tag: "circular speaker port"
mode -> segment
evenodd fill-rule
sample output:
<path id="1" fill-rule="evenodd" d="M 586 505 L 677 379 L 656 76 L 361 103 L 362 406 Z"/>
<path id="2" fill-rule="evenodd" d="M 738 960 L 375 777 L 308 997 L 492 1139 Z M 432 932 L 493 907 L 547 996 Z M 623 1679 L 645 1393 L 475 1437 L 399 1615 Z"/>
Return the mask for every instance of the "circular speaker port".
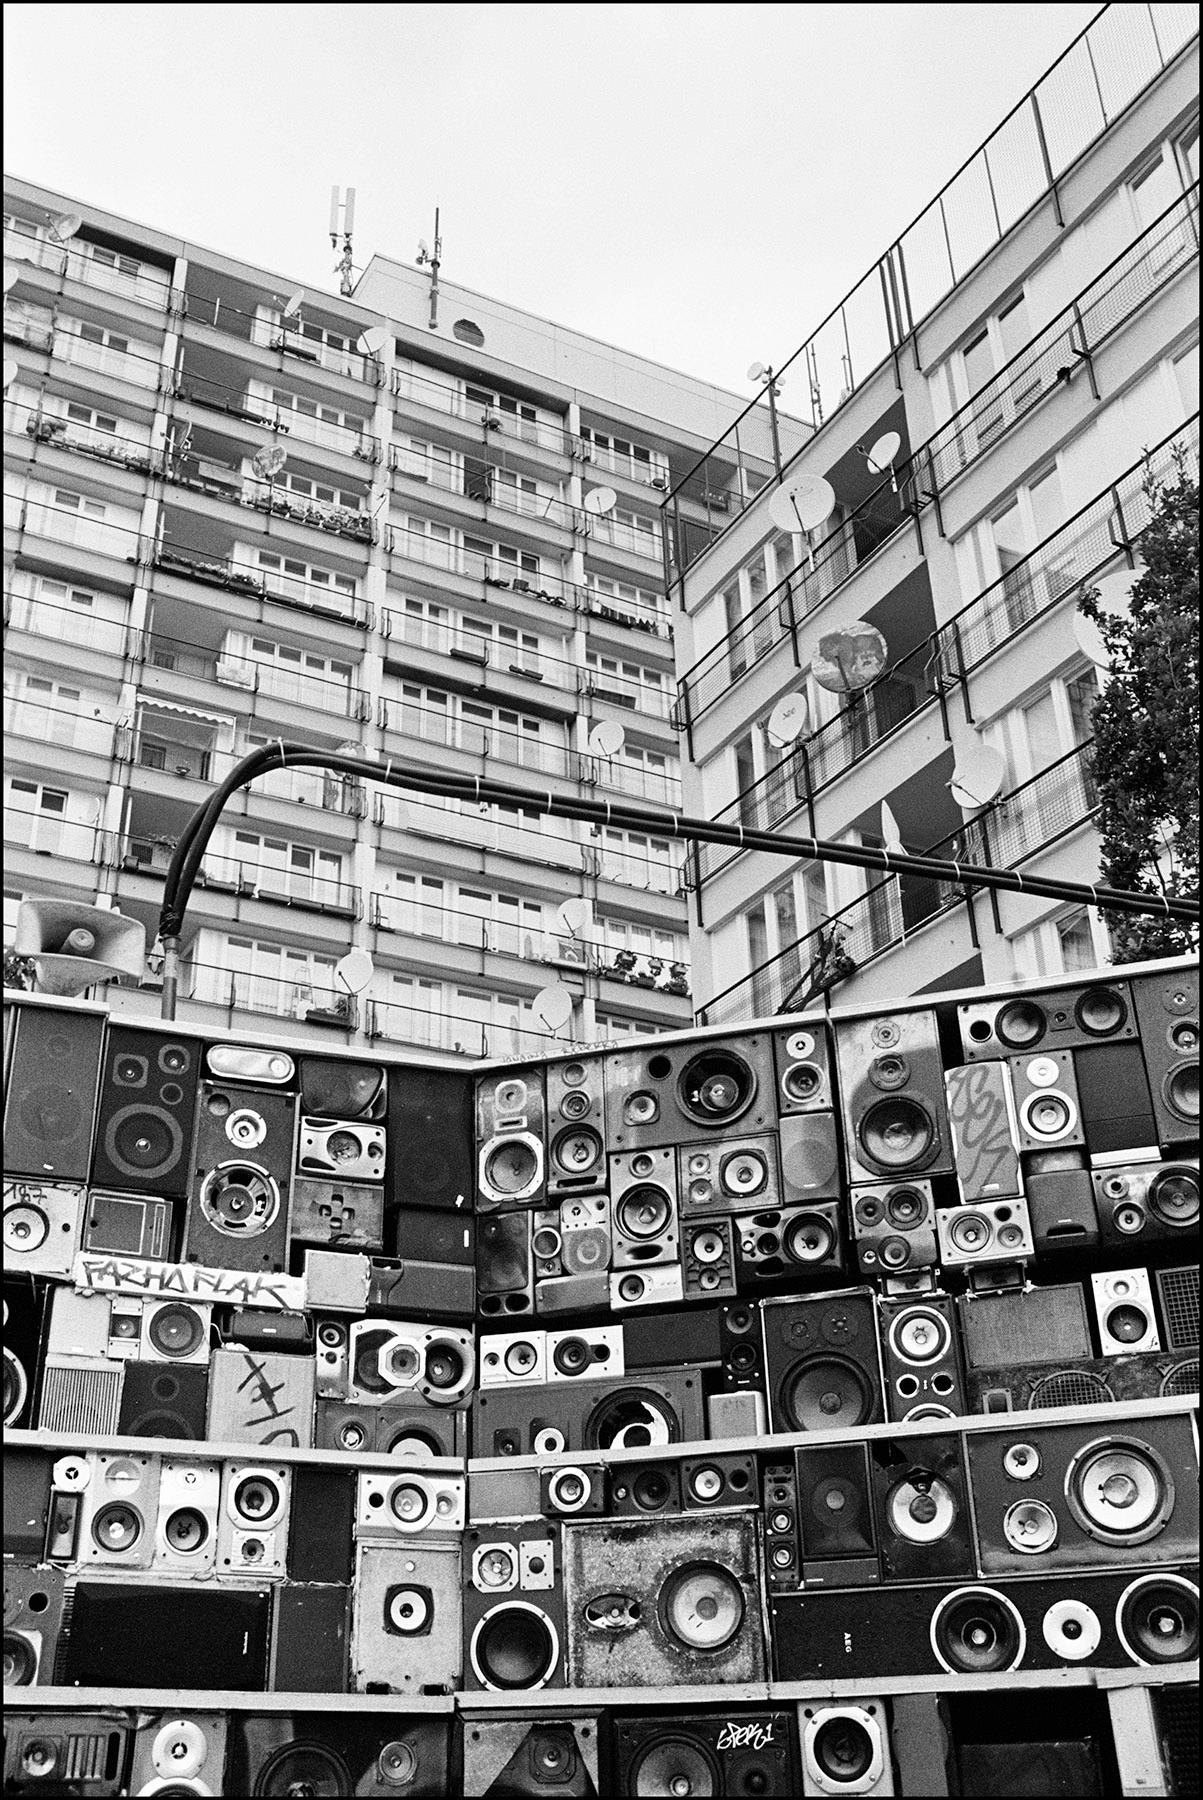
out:
<path id="1" fill-rule="evenodd" d="M 469 1661 L 482 1685 L 492 1690 L 519 1691 L 543 1687 L 554 1671 L 559 1659 L 559 1640 L 552 1623 L 546 1615 L 527 1602 L 502 1602 L 488 1611 L 476 1625 L 469 1644 Z"/>
<path id="2" fill-rule="evenodd" d="M 732 1050 L 717 1047 L 703 1051 L 691 1058 L 681 1073 L 678 1084 L 678 1099 L 683 1110 L 695 1122 L 709 1126 L 727 1125 L 748 1110 L 756 1094 L 756 1076 L 750 1065 Z"/>
<path id="3" fill-rule="evenodd" d="M 1003 1521 L 1003 1535 L 1013 1550 L 1026 1555 L 1042 1554 L 1054 1547 L 1058 1537 L 1058 1522 L 1051 1508 L 1041 1501 L 1033 1499 L 1025 1499 L 1014 1503 L 1006 1511 Z"/>
<path id="4" fill-rule="evenodd" d="M 737 1580 L 729 1571 L 715 1563 L 699 1562 L 677 1569 L 666 1581 L 660 1595 L 660 1617 L 666 1631 L 682 1645 L 699 1653 L 711 1653 L 720 1650 L 735 1638 L 743 1622 L 745 1606 L 743 1592 Z"/>
<path id="5" fill-rule="evenodd" d="M 1029 1001 L 1015 1001 L 1003 1006 L 998 1015 L 995 1027 L 996 1034 L 1002 1043 L 1012 1049 L 1020 1051 L 1033 1047 L 1043 1038 L 1046 1027 L 1045 1014 L 1040 1007 Z"/>
<path id="6" fill-rule="evenodd" d="M 1011 1600 L 989 1588 L 975 1587 L 956 1590 L 941 1601 L 931 1619 L 930 1638 L 937 1661 L 950 1673 L 996 1673 L 1017 1667 L 1022 1660 L 1027 1638 L 1021 1616 Z"/>
<path id="7" fill-rule="evenodd" d="M 1046 1644 L 1053 1654 L 1069 1662 L 1085 1661 L 1095 1653 L 1101 1640 L 1101 1625 L 1097 1615 L 1089 1605 L 1077 1599 L 1066 1599 L 1054 1603 L 1046 1612 L 1042 1621 L 1042 1633 Z"/>
<path id="8" fill-rule="evenodd" d="M 921 1168 L 931 1161 L 938 1149 L 938 1137 L 933 1120 L 924 1105 L 917 1099 L 907 1096 L 894 1096 L 874 1102 L 858 1120 L 857 1133 L 863 1158 L 869 1164 L 887 1173 L 909 1168 Z"/>
<path id="9" fill-rule="evenodd" d="M 181 1303 L 168 1303 L 156 1309 L 150 1319 L 148 1334 L 152 1347 L 161 1355 L 174 1359 L 180 1359 L 194 1354 L 207 1339 L 207 1330 L 202 1317 L 194 1307 Z"/>
<path id="10" fill-rule="evenodd" d="M 950 1327 L 940 1313 L 931 1308 L 920 1305 L 899 1313 L 892 1319 L 888 1331 L 888 1343 L 895 1356 L 908 1363 L 925 1365 L 937 1360 L 947 1352 L 950 1342 Z"/>
<path id="11" fill-rule="evenodd" d="M 1200 1210 L 1199 1179 L 1197 1170 L 1184 1166 L 1160 1169 L 1149 1184 L 1147 1199 L 1149 1208 L 1161 1222 L 1175 1229 L 1187 1229 L 1197 1224 Z"/>
<path id="12" fill-rule="evenodd" d="M 1192 1661 L 1200 1654 L 1199 1596 L 1197 1587 L 1185 1578 L 1171 1574 L 1151 1574 L 1134 1581 L 1121 1596 L 1116 1613 L 1117 1634 L 1131 1660 L 1145 1666 Z"/>
<path id="13" fill-rule="evenodd" d="M 672 1205 L 668 1194 L 661 1188 L 649 1183 L 642 1183 L 630 1189 L 617 1204 L 616 1223 L 623 1235 L 641 1242 L 648 1242 L 661 1235 L 671 1219 Z"/>
<path id="14" fill-rule="evenodd" d="M 1134 1439 L 1101 1439 L 1082 1448 L 1070 1462 L 1065 1479 L 1065 1494 L 1076 1521 L 1090 1535 L 1108 1544 L 1133 1545 L 1147 1542 L 1162 1530 L 1174 1505 L 1174 1487 L 1168 1466 L 1153 1448 Z"/>

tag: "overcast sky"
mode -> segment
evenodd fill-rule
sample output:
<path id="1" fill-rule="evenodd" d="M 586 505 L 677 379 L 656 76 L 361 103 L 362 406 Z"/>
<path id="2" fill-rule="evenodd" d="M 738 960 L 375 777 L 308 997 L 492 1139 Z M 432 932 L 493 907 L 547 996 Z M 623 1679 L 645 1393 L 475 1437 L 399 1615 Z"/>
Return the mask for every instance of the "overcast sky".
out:
<path id="1" fill-rule="evenodd" d="M 766 5 L 47 5 L 5 5 L 5 164 L 9 173 L 250 261 L 307 286 L 337 288 L 327 230 L 331 185 L 356 186 L 355 263 L 377 251 L 410 262 L 441 208 L 443 276 L 746 394 L 749 362 L 783 362 L 1099 9 L 1076 4 Z"/>

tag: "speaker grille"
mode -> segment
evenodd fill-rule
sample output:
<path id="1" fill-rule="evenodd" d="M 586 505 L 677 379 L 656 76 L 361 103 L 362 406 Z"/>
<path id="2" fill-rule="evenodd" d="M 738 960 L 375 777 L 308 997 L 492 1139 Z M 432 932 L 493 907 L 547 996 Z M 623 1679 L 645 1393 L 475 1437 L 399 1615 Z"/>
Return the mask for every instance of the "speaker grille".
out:
<path id="1" fill-rule="evenodd" d="M 119 1418 L 123 1371 L 121 1367 L 84 1367 L 56 1365 L 47 1361 L 38 1426 L 43 1430 L 106 1436 L 116 1432 Z"/>
<path id="2" fill-rule="evenodd" d="M 1188 1358 L 1174 1366 L 1166 1375 L 1159 1388 L 1159 1394 L 1164 1397 L 1199 1394 L 1199 1361 L 1197 1356 Z"/>
<path id="3" fill-rule="evenodd" d="M 1199 1690 L 1197 1684 L 1168 1686 L 1153 1690 L 1154 1707 L 1171 1778 L 1171 1791 L 1178 1795 L 1197 1794 L 1200 1790 L 1199 1745 Z"/>
<path id="4" fill-rule="evenodd" d="M 1031 1403 L 1034 1410 L 1067 1406 L 1111 1403 L 1115 1398 L 1112 1390 L 1101 1376 L 1084 1370 L 1061 1370 L 1041 1379 L 1034 1388 Z"/>
<path id="5" fill-rule="evenodd" d="M 1168 1346 L 1172 1348 L 1191 1348 L 1199 1343 L 1199 1270 L 1197 1266 L 1157 1271 L 1156 1278 L 1161 1306 L 1162 1321 Z"/>

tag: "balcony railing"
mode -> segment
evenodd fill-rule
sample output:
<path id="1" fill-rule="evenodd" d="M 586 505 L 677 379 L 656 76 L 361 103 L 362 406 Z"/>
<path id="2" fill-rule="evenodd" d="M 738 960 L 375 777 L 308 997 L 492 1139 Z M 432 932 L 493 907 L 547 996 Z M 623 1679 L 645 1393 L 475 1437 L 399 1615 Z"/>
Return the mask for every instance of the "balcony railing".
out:
<path id="1" fill-rule="evenodd" d="M 498 434 L 566 456 L 574 440 L 564 427 L 548 421 L 528 419 L 515 412 L 469 399 L 460 387 L 419 375 L 411 368 L 403 366 L 393 370 L 392 392 L 399 400 L 408 400 L 454 418 L 479 425 L 483 433 Z"/>
<path id="2" fill-rule="evenodd" d="M 326 1025 L 346 1031 L 358 1030 L 359 1010 L 355 997 L 327 982 L 300 977 L 280 978 L 263 974 L 236 972 L 222 966 L 190 961 L 185 966 L 183 999 L 191 1004 L 222 1008 L 229 1014 L 248 1012 L 290 1019 L 302 1023 Z"/>
<path id="3" fill-rule="evenodd" d="M 249 393 L 245 387 L 234 388 L 183 368 L 175 375 L 170 388 L 172 396 L 249 423 L 262 425 L 274 431 L 371 464 L 381 461 L 382 449 L 379 437 L 367 431 L 344 426 L 278 405 L 269 398 Z"/>
<path id="4" fill-rule="evenodd" d="M 1196 35 L 1197 14 L 1176 4 L 1114 4 L 1104 7 L 899 238 L 788 359 L 775 367 L 777 380 L 790 372 L 804 419 L 818 432 L 1035 204 L 1051 191 L 1060 217 L 1056 183 Z M 683 573 L 745 509 L 763 461 L 745 452 L 740 433 L 749 438 L 749 415 L 765 404 L 762 392 L 676 485 L 666 501 L 678 572 Z M 702 498 L 712 491 L 723 499 L 723 510 L 690 520 L 681 510 L 681 501 Z M 761 419 L 757 446 L 765 436 Z"/>
<path id="5" fill-rule="evenodd" d="M 1163 289 L 1165 281 L 1197 259 L 1198 184 L 1146 230 L 1013 360 L 814 548 L 814 553 L 774 587 L 737 626 L 693 664 L 678 683 L 681 719 L 690 727 L 784 639 L 792 637 L 797 661 L 803 661 L 798 622 L 852 574 L 854 568 L 929 504 L 939 504 L 940 493 L 1063 381 L 1072 381 L 1078 364 L 1089 361 L 1107 338 Z"/>
<path id="6" fill-rule="evenodd" d="M 265 867 L 259 862 L 207 852 L 197 877 L 198 885 L 207 890 L 357 919 L 362 915 L 361 889 L 338 878 L 320 876 L 301 869 Z M 166 874 L 175 844 L 168 839 L 127 836 L 119 839 L 111 858 L 127 871 L 153 875 Z"/>
<path id="7" fill-rule="evenodd" d="M 5 597 L 5 624 L 15 631 L 25 632 L 39 639 L 69 643 L 73 649 L 84 649 L 122 658 L 136 647 L 137 635 L 123 622 L 88 615 L 77 608 L 62 606 L 38 594 L 9 591 Z M 15 571 L 13 580 L 20 579 L 22 571 Z"/>
<path id="8" fill-rule="evenodd" d="M 248 691 L 302 706 L 310 706 L 349 718 L 366 719 L 371 713 L 370 699 L 365 690 L 348 682 L 313 674 L 253 656 L 234 656 L 212 651 L 155 632 L 146 642 L 145 667 Z"/>
<path id="9" fill-rule="evenodd" d="M 122 269 L 118 260 L 111 263 L 97 259 L 91 250 L 72 243 L 62 244 L 45 237 L 33 237 L 11 229 L 2 236 L 5 259 L 30 264 L 130 300 L 165 310 L 183 297 L 172 287 L 169 275 L 148 265 L 139 265 L 135 271 Z M 135 258 L 120 259 L 133 263 Z"/>
<path id="10" fill-rule="evenodd" d="M 803 806 L 900 726 L 940 698 L 941 684 L 946 692 L 1072 592 L 1076 592 L 1114 560 L 1121 545 L 1137 545 L 1150 517 L 1143 486 L 1147 474 L 1165 478 L 1173 469 L 1175 451 L 1182 450 L 1198 475 L 1198 419 L 1166 440 L 964 608 L 924 644 L 887 670 L 861 699 L 853 700 L 792 753 L 718 812 L 718 820 L 737 819 L 748 827 L 774 829 L 799 813 Z M 713 845 L 699 846 L 691 866 L 702 885 L 741 855 Z"/>
<path id="11" fill-rule="evenodd" d="M 278 487 L 269 492 L 261 483 L 249 484 L 243 486 L 239 499 L 242 505 L 316 529 L 340 535 L 365 544 L 374 544 L 377 540 L 376 523 L 370 514 L 316 500 L 295 496 Z"/>
<path id="12" fill-rule="evenodd" d="M 524 1026 L 518 1022 L 524 1015 L 516 1008 L 510 1021 L 486 1022 L 467 1014 L 430 1009 L 407 1004 L 373 1000 L 369 1004 L 365 1029 L 370 1038 L 435 1049 L 472 1058 L 490 1057 L 505 1058 L 544 1056 L 567 1047 L 564 1038 L 558 1040 L 532 1023 Z"/>
<path id="13" fill-rule="evenodd" d="M 864 894 L 736 982 L 695 1013 L 699 1024 L 718 1025 L 788 1009 L 793 995 L 810 980 L 809 971 L 825 963 L 836 949 L 857 969 L 900 944 L 927 922 L 964 902 L 967 890 L 955 883 L 917 876 L 890 876 L 869 886 Z M 1098 803 L 1091 769 L 1092 741 L 1086 742 L 1007 794 L 999 797 L 957 833 L 929 847 L 924 853 L 994 867 L 1015 867 L 1091 820 Z"/>
<path id="14" fill-rule="evenodd" d="M 369 609 L 361 596 L 349 594 L 333 585 L 318 585 L 280 571 L 260 568 L 230 556 L 215 555 L 211 551 L 195 549 L 177 541 L 168 541 L 157 547 L 153 558 L 155 567 L 167 574 L 179 574 L 207 585 L 256 596 L 360 626 L 366 626 L 369 621 Z"/>
<path id="15" fill-rule="evenodd" d="M 6 843 L 65 862 L 96 863 L 101 859 L 100 834 L 96 827 L 48 811 L 23 808 L 9 801 L 4 810 Z"/>

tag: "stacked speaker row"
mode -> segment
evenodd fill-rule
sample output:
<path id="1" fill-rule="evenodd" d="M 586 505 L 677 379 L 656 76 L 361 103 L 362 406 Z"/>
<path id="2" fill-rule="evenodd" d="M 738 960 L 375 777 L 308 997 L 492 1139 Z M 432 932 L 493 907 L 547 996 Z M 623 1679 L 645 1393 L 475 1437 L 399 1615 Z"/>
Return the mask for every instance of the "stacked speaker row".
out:
<path id="1" fill-rule="evenodd" d="M 22 1448 L 11 1455 L 5 1496 L 5 1656 L 10 1683 L 421 1694 L 661 1687 L 1044 1670 L 1077 1666 L 1135 1668 L 1186 1662 L 1198 1654 L 1198 1455 L 1191 1411 L 1182 1404 L 1147 1417 L 1024 1419 L 946 1432 L 914 1427 L 729 1452 L 700 1445 L 473 1465 L 381 1466 L 357 1472 L 301 1462 Z"/>
<path id="2" fill-rule="evenodd" d="M 991 1696 L 990 1704 L 921 1694 L 756 1708 L 738 1703 L 722 1708 L 574 1710 L 571 1715 L 487 1714 L 417 1717 L 395 1712 L 278 1714 L 129 1712 L 9 1713 L 5 1752 L 5 1792 L 61 1792 L 85 1770 L 88 1795 L 353 1795 L 378 1797 L 481 1796 L 711 1795 L 781 1797 L 836 1795 L 1114 1794 L 1137 1773 L 1144 1791 L 1183 1795 L 1198 1792 L 1197 1688 L 1167 1687 L 1111 1697 L 1071 1692 Z M 1008 1737 L 1003 1702 L 1012 1700 L 1023 1721 Z"/>

